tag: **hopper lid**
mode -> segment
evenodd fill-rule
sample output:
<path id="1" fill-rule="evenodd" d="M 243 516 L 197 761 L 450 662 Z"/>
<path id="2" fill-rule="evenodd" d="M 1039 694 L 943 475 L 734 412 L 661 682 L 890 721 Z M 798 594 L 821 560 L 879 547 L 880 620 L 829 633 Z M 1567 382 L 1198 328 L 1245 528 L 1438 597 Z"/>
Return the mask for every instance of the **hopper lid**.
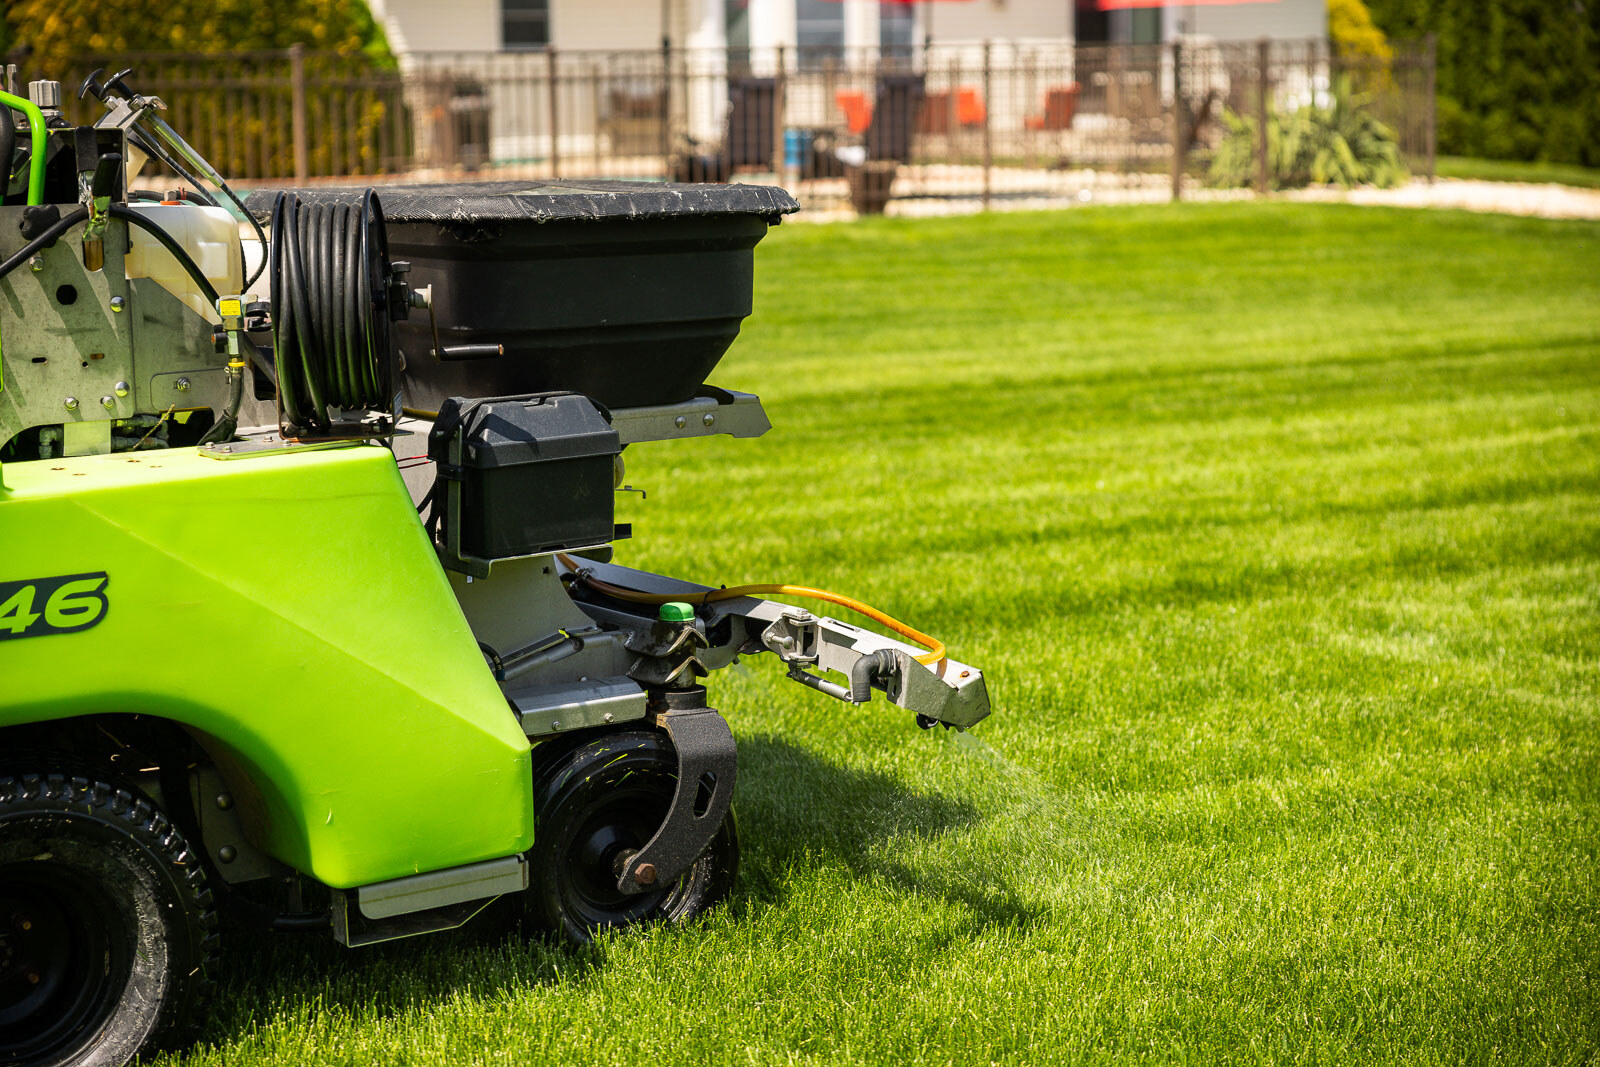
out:
<path id="1" fill-rule="evenodd" d="M 528 180 L 375 186 L 387 222 L 473 223 L 503 221 L 573 221 L 752 215 L 774 224 L 800 207 L 789 193 L 778 187 L 740 184 L 698 184 L 639 181 L 581 180 Z M 305 203 L 358 203 L 363 188 L 327 188 L 293 189 Z M 245 198 L 248 208 L 259 215 L 269 211 L 277 190 L 257 190 Z"/>

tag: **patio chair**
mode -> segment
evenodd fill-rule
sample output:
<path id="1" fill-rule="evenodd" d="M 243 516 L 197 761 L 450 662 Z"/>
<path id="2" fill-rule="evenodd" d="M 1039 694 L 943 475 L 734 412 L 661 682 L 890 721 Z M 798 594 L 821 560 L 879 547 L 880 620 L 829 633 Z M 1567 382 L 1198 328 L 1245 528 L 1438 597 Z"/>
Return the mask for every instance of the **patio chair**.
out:
<path id="1" fill-rule="evenodd" d="M 878 75 L 876 97 L 871 122 L 864 134 L 868 161 L 910 162 L 912 137 L 916 118 L 926 95 L 923 75 L 916 73 L 891 73 Z"/>
<path id="2" fill-rule="evenodd" d="M 952 118 L 955 125 L 963 129 L 969 129 L 981 126 L 986 118 L 986 107 L 981 93 L 977 88 L 961 87 L 956 90 L 954 100 L 948 91 L 929 92 L 918 116 L 917 132 L 932 135 L 946 135 L 952 130 Z"/>
<path id="3" fill-rule="evenodd" d="M 1059 132 L 1071 130 L 1081 89 L 1077 82 L 1065 87 L 1054 87 L 1046 90 L 1043 114 L 1025 116 L 1025 126 L 1028 130 Z"/>
<path id="4" fill-rule="evenodd" d="M 730 77 L 728 84 L 729 105 L 720 150 L 714 153 L 702 152 L 700 143 L 684 136 L 672 161 L 673 180 L 689 182 L 726 182 L 741 168 L 770 169 L 775 145 L 776 79 L 768 77 Z"/>

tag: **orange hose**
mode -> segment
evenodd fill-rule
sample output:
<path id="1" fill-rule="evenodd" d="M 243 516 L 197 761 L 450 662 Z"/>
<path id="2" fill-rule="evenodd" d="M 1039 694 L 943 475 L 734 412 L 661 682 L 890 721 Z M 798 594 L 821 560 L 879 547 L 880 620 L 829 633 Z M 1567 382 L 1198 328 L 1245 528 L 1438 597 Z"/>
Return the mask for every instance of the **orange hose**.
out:
<path id="1" fill-rule="evenodd" d="M 634 603 L 658 605 L 670 602 L 684 602 L 704 604 L 758 594 L 775 594 L 820 600 L 844 607 L 876 621 L 904 637 L 929 649 L 928 653 L 914 657 L 918 662 L 932 667 L 947 658 L 946 647 L 943 642 L 912 627 L 861 601 L 826 590 L 786 584 L 757 584 L 715 589 L 698 594 L 649 594 L 610 583 L 582 573 L 575 560 L 564 554 L 557 554 L 564 566 L 579 572 L 583 582 L 614 598 Z"/>

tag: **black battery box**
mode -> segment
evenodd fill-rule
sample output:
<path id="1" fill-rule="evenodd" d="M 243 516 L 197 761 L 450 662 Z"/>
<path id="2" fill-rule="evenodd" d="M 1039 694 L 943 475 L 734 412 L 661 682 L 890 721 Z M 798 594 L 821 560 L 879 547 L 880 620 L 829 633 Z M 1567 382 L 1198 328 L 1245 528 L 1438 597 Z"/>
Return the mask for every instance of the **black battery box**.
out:
<path id="1" fill-rule="evenodd" d="M 605 411 L 586 396 L 573 393 L 547 393 L 495 398 L 448 398 L 442 403 L 429 438 L 429 457 L 438 464 L 435 507 L 444 508 L 444 544 L 457 554 L 491 560 L 598 545 L 611 541 L 614 533 L 614 459 L 620 452 L 620 440 Z"/>

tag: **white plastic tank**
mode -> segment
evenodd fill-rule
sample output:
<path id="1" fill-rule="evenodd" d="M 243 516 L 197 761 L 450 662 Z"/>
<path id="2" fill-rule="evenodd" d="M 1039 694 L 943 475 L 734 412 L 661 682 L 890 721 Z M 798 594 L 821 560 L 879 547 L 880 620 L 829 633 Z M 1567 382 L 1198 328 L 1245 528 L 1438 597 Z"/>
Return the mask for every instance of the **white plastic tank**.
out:
<path id="1" fill-rule="evenodd" d="M 239 222 L 223 208 L 185 202 L 161 203 L 135 201 L 127 205 L 164 229 L 186 251 L 220 296 L 241 293 L 244 282 L 243 261 Z M 152 278 L 214 324 L 220 320 L 214 308 L 176 258 L 153 236 L 137 226 L 130 226 L 130 251 L 125 260 L 125 274 L 130 278 Z"/>

